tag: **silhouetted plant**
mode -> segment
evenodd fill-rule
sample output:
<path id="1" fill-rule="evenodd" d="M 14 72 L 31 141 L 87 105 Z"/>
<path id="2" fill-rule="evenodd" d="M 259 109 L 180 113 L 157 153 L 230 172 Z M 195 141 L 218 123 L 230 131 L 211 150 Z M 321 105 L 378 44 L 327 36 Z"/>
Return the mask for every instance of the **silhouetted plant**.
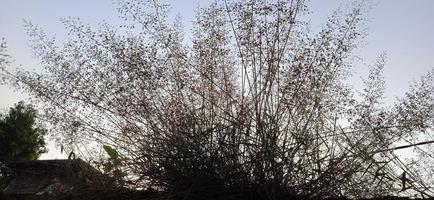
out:
<path id="1" fill-rule="evenodd" d="M 0 67 L 5 67 L 5 65 L 9 63 L 9 59 L 7 58 L 11 57 L 6 53 L 6 41 L 5 43 L 4 38 L 2 38 L 2 41 L 0 43 Z"/>
<path id="2" fill-rule="evenodd" d="M 361 3 L 355 3 L 352 8 L 342 14 L 337 11 L 330 17 L 318 33 L 308 31 L 308 25 L 299 17 L 306 14 L 307 10 L 303 0 L 273 1 L 231 1 L 215 2 L 197 11 L 191 44 L 183 41 L 183 28 L 178 18 L 172 23 L 168 20 L 169 6 L 153 1 L 119 1 L 119 11 L 126 25 L 119 29 L 103 23 L 97 31 L 73 18 L 62 20 L 71 38 L 60 48 L 36 26 L 30 23 L 26 24 L 36 54 L 45 70 L 40 73 L 19 70 L 9 76 L 12 84 L 28 93 L 38 100 L 46 118 L 63 143 L 74 143 L 85 152 L 92 151 L 92 144 L 110 144 L 124 159 L 122 169 L 135 187 L 151 187 L 185 195 L 228 195 L 235 191 L 240 193 L 257 193 L 259 198 L 274 198 L 291 194 L 299 194 L 314 197 L 330 197 L 341 196 L 366 197 L 397 193 L 400 189 L 400 175 L 404 169 L 396 155 L 388 149 L 401 139 L 433 128 L 433 77 L 431 72 L 391 108 L 382 106 L 381 101 L 384 94 L 384 81 L 382 74 L 386 56 L 381 55 L 376 63 L 371 66 L 369 75 L 364 81 L 365 89 L 358 93 L 344 81 L 350 74 L 352 53 L 364 34 L 360 27 L 364 20 L 365 6 Z M 423 181 L 409 175 L 408 190 L 432 195 L 432 188 L 420 190 Z"/>

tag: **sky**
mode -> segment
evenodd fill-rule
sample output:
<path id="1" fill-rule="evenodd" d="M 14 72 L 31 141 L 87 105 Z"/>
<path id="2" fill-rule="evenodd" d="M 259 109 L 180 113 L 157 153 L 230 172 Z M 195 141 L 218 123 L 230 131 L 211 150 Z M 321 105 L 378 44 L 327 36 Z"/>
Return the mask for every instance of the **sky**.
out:
<path id="1" fill-rule="evenodd" d="M 386 103 L 391 104 L 396 97 L 402 96 L 408 87 L 410 82 L 416 80 L 434 67 L 434 0 L 377 0 L 369 14 L 370 21 L 367 25 L 369 34 L 365 40 L 365 45 L 357 53 L 363 58 L 365 63 L 372 63 L 380 53 L 386 52 L 388 56 L 388 61 L 385 67 L 386 87 Z M 28 70 L 38 69 L 39 61 L 32 56 L 32 52 L 28 45 L 28 38 L 23 27 L 23 20 L 27 20 L 42 27 L 50 36 L 54 36 L 60 41 L 66 41 L 66 33 L 60 21 L 61 18 L 71 17 L 79 17 L 82 21 L 96 26 L 100 22 L 105 21 L 115 25 L 121 23 L 116 12 L 117 7 L 112 0 L 0 0 L 0 38 L 5 38 L 8 45 L 7 51 L 14 59 L 13 67 L 19 66 Z M 311 0 L 308 4 L 312 12 L 309 18 L 312 23 L 312 30 L 318 29 L 335 8 L 348 4 L 349 1 L 339 0 Z M 173 13 L 178 13 L 183 19 L 186 32 L 191 28 L 195 9 L 206 4 L 206 0 L 166 0 L 172 7 Z M 12 90 L 6 86 L 0 85 L 0 111 L 5 111 L 15 103 L 26 99 L 26 95 Z M 65 157 L 50 143 L 49 148 L 50 152 L 42 158 L 60 158 Z M 356 84 L 359 78 L 366 69 L 359 66 L 355 71 L 353 80 Z"/>

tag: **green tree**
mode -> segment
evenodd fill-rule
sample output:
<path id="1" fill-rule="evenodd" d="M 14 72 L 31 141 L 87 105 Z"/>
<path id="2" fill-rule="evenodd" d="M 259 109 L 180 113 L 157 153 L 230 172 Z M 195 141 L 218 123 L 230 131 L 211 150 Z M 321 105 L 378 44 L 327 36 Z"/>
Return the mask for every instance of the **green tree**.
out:
<path id="1" fill-rule="evenodd" d="M 46 152 L 44 137 L 47 131 L 41 125 L 36 122 L 37 112 L 31 105 L 27 105 L 22 101 L 21 101 L 10 109 L 8 114 L 0 116 L 0 160 L 21 159 L 28 159 L 33 160 L 37 159 L 41 154 Z"/>

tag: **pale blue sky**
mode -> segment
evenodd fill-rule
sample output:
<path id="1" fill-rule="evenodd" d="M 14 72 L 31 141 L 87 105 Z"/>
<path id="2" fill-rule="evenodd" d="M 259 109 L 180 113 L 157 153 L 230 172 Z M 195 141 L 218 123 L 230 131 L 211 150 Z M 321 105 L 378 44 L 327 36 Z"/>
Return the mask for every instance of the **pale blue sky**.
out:
<path id="1" fill-rule="evenodd" d="M 366 46 L 358 52 L 368 62 L 373 61 L 382 51 L 386 51 L 388 55 L 388 62 L 385 69 L 387 88 L 386 93 L 388 102 L 392 102 L 395 96 L 399 96 L 403 94 L 408 86 L 409 82 L 416 79 L 434 67 L 434 0 L 379 0 L 370 13 L 372 21 L 368 24 L 369 30 L 369 35 L 366 39 Z M 104 20 L 111 23 L 119 24 L 117 17 L 116 7 L 111 0 L 0 0 L 0 38 L 4 37 L 8 43 L 8 52 L 15 59 L 14 66 L 22 65 L 23 68 L 30 69 L 38 68 L 38 61 L 33 58 L 31 51 L 27 44 L 27 36 L 23 28 L 23 19 L 29 20 L 45 29 L 48 34 L 55 36 L 60 40 L 65 40 L 66 34 L 59 19 L 70 16 L 79 17 L 85 22 L 95 25 Z M 308 4 L 313 12 L 311 19 L 314 29 L 324 22 L 333 9 L 349 2 L 342 0 L 311 0 Z M 189 29 L 194 16 L 194 11 L 199 4 L 205 4 L 205 0 L 167 0 L 173 7 L 172 11 L 183 16 L 185 28 Z M 0 111 L 25 98 L 24 94 L 16 93 L 4 86 L 0 86 Z M 362 75 L 365 69 L 356 69 Z M 52 152 L 50 156 L 44 157 L 52 157 L 56 154 Z"/>

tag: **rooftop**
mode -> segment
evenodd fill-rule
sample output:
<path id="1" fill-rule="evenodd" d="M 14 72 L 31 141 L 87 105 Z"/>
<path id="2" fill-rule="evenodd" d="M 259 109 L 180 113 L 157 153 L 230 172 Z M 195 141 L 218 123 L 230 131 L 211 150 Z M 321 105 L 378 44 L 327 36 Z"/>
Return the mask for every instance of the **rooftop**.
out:
<path id="1" fill-rule="evenodd" d="M 4 188 L 0 188 L 4 194 L 25 195 L 35 195 L 57 193 L 65 193 L 74 189 L 88 185 L 94 178 L 101 175 L 101 173 L 87 163 L 80 159 L 73 159 L 69 160 L 23 160 L 9 161 L 4 163 L 4 166 L 7 176 L 2 185 L 6 185 Z"/>

